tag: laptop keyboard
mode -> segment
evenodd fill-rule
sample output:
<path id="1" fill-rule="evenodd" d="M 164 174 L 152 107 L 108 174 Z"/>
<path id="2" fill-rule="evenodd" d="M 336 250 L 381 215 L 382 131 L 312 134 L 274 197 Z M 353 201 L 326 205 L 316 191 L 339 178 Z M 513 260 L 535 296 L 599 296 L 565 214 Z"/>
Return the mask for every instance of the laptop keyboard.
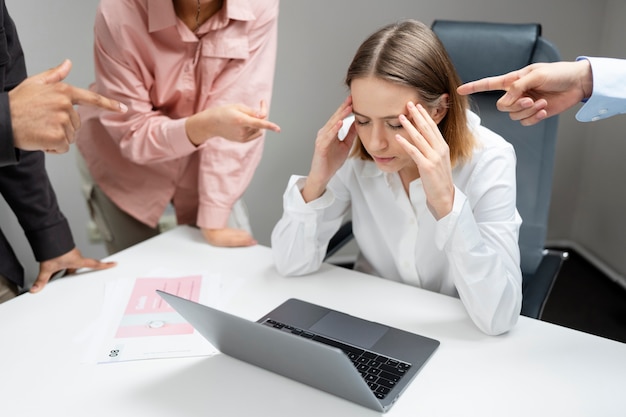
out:
<path id="1" fill-rule="evenodd" d="M 348 356 L 370 388 L 378 399 L 384 399 L 387 395 L 397 384 L 410 368 L 411 364 L 391 358 L 369 351 L 332 339 L 269 319 L 262 323 L 262 324 L 328 345 L 340 349 Z"/>

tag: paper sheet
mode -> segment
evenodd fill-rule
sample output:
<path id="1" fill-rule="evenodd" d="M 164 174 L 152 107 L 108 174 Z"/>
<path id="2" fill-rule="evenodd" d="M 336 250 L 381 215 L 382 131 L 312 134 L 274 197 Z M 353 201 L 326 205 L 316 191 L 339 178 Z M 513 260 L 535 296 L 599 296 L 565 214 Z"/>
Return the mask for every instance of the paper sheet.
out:
<path id="1" fill-rule="evenodd" d="M 159 289 L 200 303 L 217 307 L 228 300 L 237 287 L 241 284 L 241 280 L 222 280 L 219 275 L 191 274 L 179 276 L 174 274 L 161 272 L 133 279 L 121 279 L 107 284 L 105 288 L 105 297 L 100 317 L 81 338 L 91 338 L 91 348 L 85 353 L 83 361 L 88 362 L 106 363 L 148 359 L 213 355 L 218 351 L 175 311 L 155 292 Z"/>

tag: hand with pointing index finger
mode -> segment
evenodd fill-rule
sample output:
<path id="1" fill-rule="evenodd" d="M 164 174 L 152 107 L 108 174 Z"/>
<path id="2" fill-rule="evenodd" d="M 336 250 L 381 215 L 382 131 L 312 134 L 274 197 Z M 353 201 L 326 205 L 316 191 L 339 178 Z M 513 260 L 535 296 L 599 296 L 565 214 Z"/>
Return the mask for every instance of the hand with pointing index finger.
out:
<path id="1" fill-rule="evenodd" d="M 580 60 L 573 62 L 563 62 L 541 63 L 532 64 L 519 70 L 497 76 L 485 78 L 461 85 L 457 90 L 459 94 L 464 95 L 487 91 L 502 90 L 507 92 L 496 102 L 498 110 L 509 113 L 512 120 L 518 120 L 522 125 L 531 126 L 546 118 L 560 113 L 572 107 L 591 95 L 593 88 L 593 80 L 589 60 Z"/>
<path id="2" fill-rule="evenodd" d="M 218 136 L 234 142 L 240 142 L 244 143 L 259 138 L 265 130 L 270 130 L 276 132 L 280 132 L 280 127 L 267 119 L 267 105 L 263 99 L 260 103 L 260 109 L 256 110 L 240 103 L 211 107 L 189 117 L 186 122 L 186 131 L 189 139 L 194 145 L 199 146 L 210 138 Z"/>
<path id="3" fill-rule="evenodd" d="M 27 150 L 41 150 L 51 153 L 63 153 L 68 151 L 70 144 L 75 141 L 75 134 L 80 126 L 80 119 L 73 105 L 79 104 L 94 105 L 111 111 L 122 112 L 128 111 L 126 106 L 118 101 L 107 98 L 91 91 L 75 87 L 63 82 L 71 70 L 71 64 L 70 60 L 66 60 L 58 66 L 26 79 L 8 93 L 14 144 L 16 148 Z"/>

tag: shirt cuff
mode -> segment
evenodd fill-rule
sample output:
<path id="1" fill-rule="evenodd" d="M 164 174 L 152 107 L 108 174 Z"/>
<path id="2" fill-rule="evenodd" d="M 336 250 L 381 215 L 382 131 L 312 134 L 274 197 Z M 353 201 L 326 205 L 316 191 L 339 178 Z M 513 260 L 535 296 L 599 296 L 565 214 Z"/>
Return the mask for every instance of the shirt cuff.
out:
<path id="1" fill-rule="evenodd" d="M 25 234 L 33 251 L 36 261 L 41 262 L 56 258 L 69 252 L 76 247 L 75 245 L 67 219 L 63 219 L 62 221 L 52 226 L 42 230 L 30 231 Z"/>
<path id="2" fill-rule="evenodd" d="M 293 175 L 290 179 L 286 190 L 284 194 L 284 205 L 285 209 L 292 213 L 303 213 L 301 214 L 311 213 L 326 209 L 332 205 L 335 199 L 334 194 L 328 188 L 323 195 L 316 199 L 307 203 L 304 200 L 301 193 L 306 181 L 306 177 Z"/>
<path id="3" fill-rule="evenodd" d="M 168 140 L 172 154 L 175 155 L 185 156 L 192 153 L 205 144 L 196 147 L 189 139 L 185 128 L 186 118 L 182 118 L 166 124 L 167 128 L 164 137 L 168 138 Z"/>
<path id="4" fill-rule="evenodd" d="M 232 209 L 230 208 L 218 207 L 199 207 L 198 213 L 197 222 L 198 227 L 205 229 L 221 229 L 226 228 L 228 224 L 228 220 Z"/>
<path id="5" fill-rule="evenodd" d="M 577 112 L 576 117 L 577 121 L 586 122 L 595 121 L 611 117 L 626 112 L 626 91 L 623 84 L 623 74 L 626 73 L 626 60 L 615 59 L 613 58 L 591 57 L 581 56 L 577 60 L 587 59 L 590 63 L 592 69 L 593 85 L 593 91 L 591 97 L 587 99 L 583 107 Z"/>

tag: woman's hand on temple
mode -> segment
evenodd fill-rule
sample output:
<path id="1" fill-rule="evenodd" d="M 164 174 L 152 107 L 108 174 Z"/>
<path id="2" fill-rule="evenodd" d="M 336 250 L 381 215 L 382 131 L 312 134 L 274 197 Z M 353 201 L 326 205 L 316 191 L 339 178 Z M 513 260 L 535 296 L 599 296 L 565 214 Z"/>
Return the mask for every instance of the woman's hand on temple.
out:
<path id="1" fill-rule="evenodd" d="M 412 121 L 402 114 L 399 119 L 410 138 L 405 138 L 400 135 L 396 135 L 396 139 L 416 163 L 426 195 L 429 208 L 437 221 L 449 214 L 452 209 L 455 189 L 452 177 L 449 147 L 439 130 L 438 126 L 427 111 L 420 104 L 416 105 L 409 101 L 407 108 Z"/>
<path id="2" fill-rule="evenodd" d="M 352 113 L 352 97 L 348 96 L 326 123 L 318 132 L 315 143 L 315 148 L 310 171 L 302 191 L 303 198 L 307 202 L 317 199 L 323 194 L 329 181 L 346 160 L 356 137 L 356 131 L 353 124 L 350 128 L 347 134 L 343 140 L 339 139 L 338 134 L 343 125 L 343 120 Z"/>

